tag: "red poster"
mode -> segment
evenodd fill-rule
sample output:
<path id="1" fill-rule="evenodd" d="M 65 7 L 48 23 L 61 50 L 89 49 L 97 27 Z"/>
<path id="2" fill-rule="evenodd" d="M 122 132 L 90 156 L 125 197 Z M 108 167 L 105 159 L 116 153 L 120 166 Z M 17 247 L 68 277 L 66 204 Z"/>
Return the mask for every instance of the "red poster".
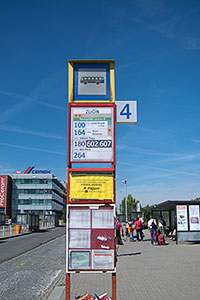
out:
<path id="1" fill-rule="evenodd" d="M 0 175 L 0 206 L 1 208 L 5 208 L 6 206 L 6 188 L 7 190 L 6 179 L 7 179 L 5 175 Z"/>
<path id="2" fill-rule="evenodd" d="M 114 248 L 114 229 L 93 229 L 92 232 L 92 249 L 110 250 L 113 250 Z"/>

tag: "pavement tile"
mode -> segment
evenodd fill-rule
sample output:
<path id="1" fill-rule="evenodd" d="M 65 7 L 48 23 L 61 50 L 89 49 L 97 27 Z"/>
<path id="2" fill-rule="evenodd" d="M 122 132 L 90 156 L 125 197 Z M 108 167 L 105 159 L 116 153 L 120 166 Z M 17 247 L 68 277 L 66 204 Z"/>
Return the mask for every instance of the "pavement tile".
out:
<path id="1" fill-rule="evenodd" d="M 149 233 L 145 232 L 145 242 L 125 242 L 123 246 L 120 246 L 118 259 L 117 272 L 117 299 L 120 300 L 155 300 L 160 299 L 165 300 L 181 300 L 200 299 L 199 292 L 199 286 L 200 270 L 199 266 L 200 256 L 199 245 L 178 245 L 173 241 L 167 239 L 168 245 L 162 246 L 151 246 L 149 238 Z M 106 292 L 111 296 L 111 274 L 73 274 L 71 277 L 71 293 L 70 300 L 74 300 L 76 296 L 88 292 L 100 294 Z M 62 284 L 65 285 L 64 278 Z"/>

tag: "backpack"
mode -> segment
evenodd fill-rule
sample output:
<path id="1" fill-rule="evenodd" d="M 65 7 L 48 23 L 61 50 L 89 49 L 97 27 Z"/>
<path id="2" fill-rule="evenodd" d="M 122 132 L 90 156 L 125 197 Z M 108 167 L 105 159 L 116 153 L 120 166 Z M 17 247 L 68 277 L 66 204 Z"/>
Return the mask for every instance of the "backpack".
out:
<path id="1" fill-rule="evenodd" d="M 166 226 L 166 223 L 164 219 L 161 219 L 159 222 L 164 226 Z"/>
<path id="2" fill-rule="evenodd" d="M 157 225 L 155 224 L 154 219 L 152 223 L 151 222 L 152 229 L 156 229 L 155 230 L 157 229 Z"/>

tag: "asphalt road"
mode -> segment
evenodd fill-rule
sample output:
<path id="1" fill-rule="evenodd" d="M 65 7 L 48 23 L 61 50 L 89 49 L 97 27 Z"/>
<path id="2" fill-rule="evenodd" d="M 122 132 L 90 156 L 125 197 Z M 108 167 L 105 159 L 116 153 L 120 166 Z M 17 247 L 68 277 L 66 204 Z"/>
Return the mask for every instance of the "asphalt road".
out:
<path id="1" fill-rule="evenodd" d="M 16 243 L 18 248 L 20 243 L 25 251 L 24 243 L 28 243 L 29 247 L 46 241 L 51 238 L 54 239 L 22 254 L 10 260 L 0 264 L 0 300 L 39 300 L 46 299 L 46 296 L 51 288 L 52 284 L 58 280 L 65 272 L 65 235 L 56 238 L 54 237 L 63 231 L 58 229 L 56 230 L 42 234 L 47 237 L 41 237 L 41 235 L 28 236 L 24 237 L 18 237 Z M 11 240 L 8 241 L 7 248 L 4 248 L 10 253 Z M 31 243 L 28 239 L 33 239 Z M 14 245 L 14 240 L 11 244 Z"/>
<path id="2" fill-rule="evenodd" d="M 54 228 L 45 230 L 38 232 L 25 235 L 6 239 L 1 239 L 0 242 L 0 263 L 7 261 L 22 254 L 43 244 L 57 237 L 65 234 L 65 226 L 62 226 Z"/>

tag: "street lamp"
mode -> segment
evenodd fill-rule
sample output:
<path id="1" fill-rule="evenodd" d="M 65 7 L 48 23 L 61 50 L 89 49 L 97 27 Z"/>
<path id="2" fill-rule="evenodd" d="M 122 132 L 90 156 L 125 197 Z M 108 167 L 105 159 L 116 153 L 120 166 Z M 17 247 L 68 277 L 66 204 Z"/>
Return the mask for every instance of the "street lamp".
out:
<path id="1" fill-rule="evenodd" d="M 128 221 L 127 210 L 127 180 L 122 180 L 122 183 L 125 184 L 125 207 L 126 219 L 126 223 Z"/>

